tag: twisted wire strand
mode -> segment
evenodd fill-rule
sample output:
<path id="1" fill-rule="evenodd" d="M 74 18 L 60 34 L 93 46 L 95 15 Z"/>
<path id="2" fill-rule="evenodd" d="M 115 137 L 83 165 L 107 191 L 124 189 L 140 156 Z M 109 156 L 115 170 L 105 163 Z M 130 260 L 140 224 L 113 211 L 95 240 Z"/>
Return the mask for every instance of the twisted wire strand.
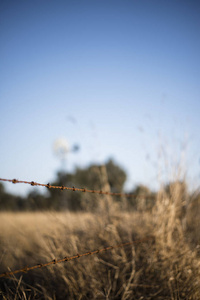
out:
<path id="1" fill-rule="evenodd" d="M 23 268 L 12 271 L 6 272 L 0 274 L 0 278 L 5 277 L 10 277 L 15 274 L 20 273 L 25 273 L 32 270 L 40 268 L 46 267 L 60 263 L 69 261 L 80 258 L 81 257 L 88 256 L 101 253 L 102 252 L 104 252 L 118 248 L 120 248 L 128 246 L 135 244 L 144 242 L 148 240 L 152 240 L 152 237 L 148 237 L 143 239 L 133 241 L 131 242 L 122 243 L 114 246 L 110 246 L 100 249 L 92 251 L 89 251 L 85 253 L 81 254 L 77 254 L 73 256 L 61 258 L 62 259 L 55 259 L 52 261 L 45 263 L 39 263 L 33 266 L 26 266 Z"/>
<path id="2" fill-rule="evenodd" d="M 149 196 L 145 195 L 139 195 L 128 193 L 123 193 L 107 192 L 100 190 L 92 190 L 84 188 L 80 188 L 61 186 L 56 186 L 49 184 L 51 183 L 45 184 L 43 184 L 32 181 L 28 181 L 13 179 L 8 179 L 0 178 L 0 181 L 9 182 L 13 183 L 14 184 L 21 183 L 28 184 L 32 186 L 41 186 L 46 187 L 49 189 L 55 189 L 75 191 L 87 193 L 93 193 L 106 195 L 115 196 L 123 196 L 133 198 L 147 198 L 149 199 L 154 197 L 150 195 Z"/>

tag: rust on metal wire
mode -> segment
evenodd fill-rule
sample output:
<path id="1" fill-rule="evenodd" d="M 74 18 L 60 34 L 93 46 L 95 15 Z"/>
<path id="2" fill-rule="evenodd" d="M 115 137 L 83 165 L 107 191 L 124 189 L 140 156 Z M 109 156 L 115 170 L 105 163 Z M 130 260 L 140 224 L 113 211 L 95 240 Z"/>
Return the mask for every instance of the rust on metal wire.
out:
<path id="1" fill-rule="evenodd" d="M 152 196 L 151 195 L 145 196 L 147 195 L 139 195 L 128 193 L 124 193 L 108 192 L 100 190 L 92 190 L 84 188 L 67 187 L 62 185 L 63 186 L 54 186 L 49 183 L 47 184 L 43 184 L 32 181 L 28 181 L 13 179 L 8 179 L 0 178 L 0 181 L 8 182 L 15 183 L 13 184 L 21 183 L 28 184 L 32 186 L 41 186 L 46 187 L 49 189 L 60 189 L 61 191 L 65 190 L 82 192 L 93 193 L 104 195 L 117 196 L 123 196 L 133 198 L 152 198 Z"/>
<path id="2" fill-rule="evenodd" d="M 95 250 L 93 251 L 89 251 L 85 253 L 81 254 L 77 254 L 73 256 L 61 258 L 62 259 L 53 259 L 52 261 L 42 264 L 43 263 L 39 263 L 33 266 L 26 266 L 23 268 L 12 271 L 5 272 L 0 274 L 0 278 L 5 277 L 10 277 L 15 274 L 20 273 L 25 273 L 32 270 L 40 268 L 46 267 L 60 263 L 69 261 L 80 258 L 86 256 L 97 254 L 118 248 L 120 248 L 128 246 L 135 244 L 144 242 L 148 240 L 152 240 L 152 237 L 148 237 L 138 240 L 137 240 L 130 242 L 122 243 L 114 246 L 110 246 L 100 249 Z"/>

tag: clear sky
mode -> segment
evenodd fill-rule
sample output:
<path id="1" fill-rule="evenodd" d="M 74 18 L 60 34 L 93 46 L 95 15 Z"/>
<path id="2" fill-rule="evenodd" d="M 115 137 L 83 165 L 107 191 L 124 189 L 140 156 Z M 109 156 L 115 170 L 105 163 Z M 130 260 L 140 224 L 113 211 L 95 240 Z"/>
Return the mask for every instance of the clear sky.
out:
<path id="1" fill-rule="evenodd" d="M 0 0 L 0 7 L 0 143 L 0 177 L 5 178 L 37 181 L 43 183 L 52 182 L 62 164 L 53 152 L 53 145 L 56 139 L 65 138 L 71 147 L 75 144 L 79 144 L 80 152 L 68 154 L 65 169 L 70 171 L 76 166 L 84 167 L 91 163 L 103 163 L 111 157 L 128 172 L 127 188 L 131 188 L 139 182 L 156 188 L 158 171 L 163 176 L 169 172 L 168 166 L 164 164 L 167 158 L 170 162 L 180 158 L 182 149 L 186 154 L 187 175 L 192 184 L 200 181 L 200 43 L 200 1 L 131 0 L 119 1 L 115 0 L 69 1 L 36 0 L 32 1 Z M 31 186 L 6 184 L 7 191 L 24 195 Z"/>

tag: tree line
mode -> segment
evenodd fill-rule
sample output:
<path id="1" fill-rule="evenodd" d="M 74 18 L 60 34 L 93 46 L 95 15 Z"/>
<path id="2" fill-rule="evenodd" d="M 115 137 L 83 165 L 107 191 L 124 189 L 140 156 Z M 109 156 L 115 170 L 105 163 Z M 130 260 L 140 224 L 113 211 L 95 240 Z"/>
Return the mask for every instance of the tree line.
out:
<path id="1" fill-rule="evenodd" d="M 48 189 L 45 195 L 40 193 L 35 189 L 32 191 L 25 197 L 16 196 L 6 192 L 2 183 L 0 183 L 0 211 L 37 211 L 48 210 L 61 211 L 65 210 L 76 211 L 94 211 L 99 205 L 102 200 L 103 195 L 69 191 L 63 191 L 55 189 Z M 82 169 L 77 167 L 74 172 L 71 173 L 62 171 L 58 172 L 55 180 L 51 185 L 55 185 L 82 188 L 107 191 L 120 193 L 124 193 L 124 186 L 127 176 L 126 172 L 111 159 L 103 166 L 93 164 L 88 167 Z M 154 206 L 157 194 L 144 185 L 137 185 L 129 192 L 135 194 L 135 198 L 126 198 L 126 208 L 131 209 L 143 210 L 145 209 L 150 210 Z M 114 202 L 118 203 L 119 205 L 124 201 L 123 197 L 113 196 L 112 198 Z M 182 191 L 184 195 L 188 192 L 185 183 L 181 183 Z M 170 193 L 170 188 L 173 184 L 169 184 L 165 186 L 166 193 Z"/>

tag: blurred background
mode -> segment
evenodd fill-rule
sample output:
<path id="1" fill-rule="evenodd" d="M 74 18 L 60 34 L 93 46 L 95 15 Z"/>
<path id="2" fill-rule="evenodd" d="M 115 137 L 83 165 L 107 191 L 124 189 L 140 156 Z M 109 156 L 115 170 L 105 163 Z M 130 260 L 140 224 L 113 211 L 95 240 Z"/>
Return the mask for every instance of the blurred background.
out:
<path id="1" fill-rule="evenodd" d="M 181 163 L 191 185 L 198 185 L 200 177 L 200 140 L 199 136 L 200 120 L 200 54 L 200 1 L 164 1 L 160 0 L 122 1 L 113 0 L 89 1 L 58 1 L 46 0 L 40 1 L 10 0 L 0 2 L 0 37 L 1 43 L 0 54 L 1 62 L 0 85 L 0 177 L 45 183 L 54 181 L 57 172 L 72 172 L 77 168 L 87 168 L 92 164 L 114 164 L 121 167 L 127 175 L 125 189 L 130 190 L 139 182 L 153 189 L 157 189 L 158 179 L 166 180 L 176 166 Z M 33 187 L 17 184 L 5 184 L 6 191 L 24 197 Z"/>

